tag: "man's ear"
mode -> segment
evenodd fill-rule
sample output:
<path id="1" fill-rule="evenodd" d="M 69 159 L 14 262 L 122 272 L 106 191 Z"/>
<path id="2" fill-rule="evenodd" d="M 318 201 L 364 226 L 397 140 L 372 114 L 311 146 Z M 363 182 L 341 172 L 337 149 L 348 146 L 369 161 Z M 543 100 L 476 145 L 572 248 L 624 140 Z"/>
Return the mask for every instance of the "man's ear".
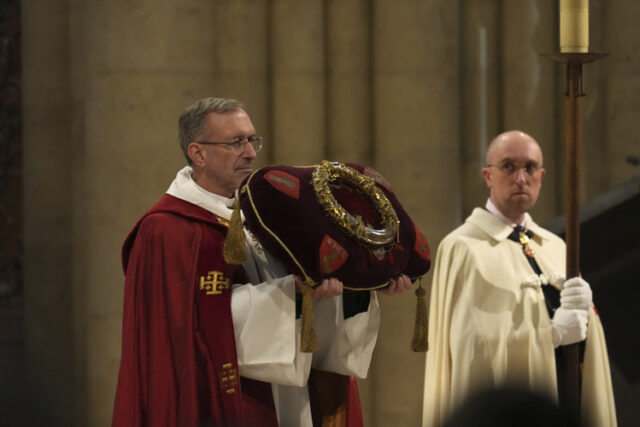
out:
<path id="1" fill-rule="evenodd" d="M 198 144 L 192 142 L 188 145 L 187 149 L 187 153 L 193 164 L 199 166 L 204 166 L 204 147 Z"/>
<path id="2" fill-rule="evenodd" d="M 488 167 L 484 167 L 481 171 L 483 177 L 485 181 L 486 186 L 489 188 L 493 187 L 492 186 L 492 182 L 490 169 Z"/>

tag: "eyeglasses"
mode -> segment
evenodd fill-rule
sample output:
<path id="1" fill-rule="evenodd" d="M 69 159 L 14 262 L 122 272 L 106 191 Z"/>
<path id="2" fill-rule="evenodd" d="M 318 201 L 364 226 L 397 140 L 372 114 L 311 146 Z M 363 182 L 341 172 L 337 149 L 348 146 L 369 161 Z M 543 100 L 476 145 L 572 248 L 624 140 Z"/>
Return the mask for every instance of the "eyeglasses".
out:
<path id="1" fill-rule="evenodd" d="M 248 137 L 239 138 L 232 142 L 214 142 L 194 141 L 195 143 L 207 145 L 222 145 L 227 147 L 232 150 L 236 154 L 243 153 L 246 149 L 248 144 L 252 144 L 251 145 L 256 153 L 260 151 L 262 147 L 262 137 L 258 136 L 252 136 Z"/>
<path id="2" fill-rule="evenodd" d="M 541 170 L 541 166 L 537 162 L 533 161 L 529 161 L 523 164 L 517 163 L 510 160 L 506 160 L 497 165 L 492 165 L 490 164 L 486 167 L 498 167 L 500 172 L 507 176 L 512 176 L 518 172 L 519 170 L 523 170 L 529 177 L 533 177 L 537 175 Z"/>

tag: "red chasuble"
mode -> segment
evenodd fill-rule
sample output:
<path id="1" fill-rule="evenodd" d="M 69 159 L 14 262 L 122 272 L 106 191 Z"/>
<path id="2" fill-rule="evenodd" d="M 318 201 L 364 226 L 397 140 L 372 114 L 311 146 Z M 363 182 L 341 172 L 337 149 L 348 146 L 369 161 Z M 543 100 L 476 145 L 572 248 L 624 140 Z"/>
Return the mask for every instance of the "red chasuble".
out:
<path id="1" fill-rule="evenodd" d="M 143 216 L 130 233 L 123 246 L 123 265 L 125 273 L 122 355 L 114 407 L 113 426 L 277 426 L 277 420 L 269 384 L 243 378 L 238 375 L 236 348 L 230 307 L 231 283 L 247 282 L 243 268 L 223 263 L 222 248 L 227 229 L 208 211 L 169 195 L 165 196 Z"/>

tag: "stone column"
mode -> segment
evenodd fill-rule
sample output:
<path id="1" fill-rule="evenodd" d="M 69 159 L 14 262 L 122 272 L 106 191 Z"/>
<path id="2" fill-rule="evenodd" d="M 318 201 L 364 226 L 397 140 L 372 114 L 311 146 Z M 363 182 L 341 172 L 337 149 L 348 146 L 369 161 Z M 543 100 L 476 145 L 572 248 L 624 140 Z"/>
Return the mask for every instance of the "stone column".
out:
<path id="1" fill-rule="evenodd" d="M 465 123 L 460 129 L 462 141 L 461 150 L 461 165 L 463 176 L 463 216 L 470 214 L 474 207 L 484 205 L 488 192 L 480 171 L 485 164 L 485 155 L 488 144 L 500 130 L 500 87 L 499 83 L 500 73 L 500 6 L 498 1 L 463 1 L 460 6 L 462 23 L 460 30 L 461 38 L 461 84 L 460 88 L 461 110 L 461 123 Z"/>
<path id="2" fill-rule="evenodd" d="M 73 210 L 72 163 L 73 153 L 69 142 L 71 133 L 69 62 L 68 28 L 69 22 L 67 1 L 41 1 L 23 2 L 22 9 L 23 128 L 24 202 L 24 244 L 25 345 L 27 377 L 27 419 L 31 425 L 72 425 L 74 417 L 74 380 L 72 262 L 72 214 Z"/>
<path id="3" fill-rule="evenodd" d="M 458 2 L 404 0 L 395 2 L 375 1 L 373 13 L 373 103 L 375 166 L 389 181 L 405 207 L 430 242 L 435 243 L 459 222 L 461 204 L 460 189 L 459 146 L 458 33 L 459 29 Z M 419 425 L 421 419 L 424 366 L 424 354 L 410 352 L 409 347 L 414 323 L 415 297 L 411 292 L 397 297 L 382 298 L 382 322 L 369 380 L 372 386 L 371 403 L 376 417 L 365 421 L 374 426 L 403 425 Z M 427 288 L 430 280 L 430 275 L 422 283 Z"/>
<path id="4" fill-rule="evenodd" d="M 604 51 L 610 53 L 610 57 L 601 60 L 606 67 L 606 89 L 605 96 L 607 123 L 604 140 L 600 142 L 606 145 L 606 163 L 608 167 L 608 188 L 618 185 L 640 172 L 640 167 L 637 163 L 640 151 L 640 144 L 636 136 L 637 130 L 636 125 L 640 111 L 640 100 L 638 96 L 640 89 L 640 82 L 637 77 L 640 70 L 640 59 L 636 53 L 638 50 L 637 41 L 640 36 L 640 29 L 637 24 L 637 18 L 640 14 L 640 3 L 620 0 L 612 0 L 605 3 L 605 43 Z"/>
<path id="5" fill-rule="evenodd" d="M 372 160 L 372 128 L 371 115 L 372 111 L 371 74 L 371 3 L 364 0 L 332 0 L 327 3 L 327 112 L 327 156 L 330 160 L 355 162 L 368 166 Z"/>
<path id="6" fill-rule="evenodd" d="M 271 60 L 272 96 L 271 108 L 273 148 L 273 161 L 278 164 L 305 165 L 316 163 L 326 156 L 326 116 L 325 112 L 326 92 L 326 11 L 322 0 L 281 0 L 270 4 L 270 28 L 272 56 Z"/>
<path id="7" fill-rule="evenodd" d="M 121 329 L 124 280 L 120 258 L 120 251 L 124 239 L 138 217 L 164 193 L 178 169 L 185 163 L 177 143 L 177 117 L 183 106 L 197 98 L 210 84 L 210 59 L 193 46 L 214 34 L 207 16 L 211 10 L 174 6 L 147 1 L 130 4 L 125 8 L 112 2 L 88 1 L 84 6 L 82 35 L 85 40 L 85 62 L 81 65 L 85 74 L 84 101 L 82 110 L 75 119 L 81 121 L 82 173 L 76 184 L 83 197 L 77 201 L 76 209 L 83 211 L 83 232 L 78 246 L 84 249 L 76 261 L 84 267 L 75 285 L 83 288 L 84 326 L 84 357 L 86 368 L 86 424 L 108 425 L 112 416 L 114 395 L 120 358 Z"/>
<path id="8" fill-rule="evenodd" d="M 73 313 L 73 330 L 74 370 L 73 374 L 74 392 L 74 425 L 79 426 L 87 423 L 88 406 L 87 385 L 87 324 L 86 283 L 87 271 L 83 256 L 91 243 L 84 238 L 86 227 L 86 210 L 81 202 L 85 197 L 85 187 L 77 183 L 84 183 L 85 171 L 84 165 L 85 99 L 86 75 L 85 13 L 86 2 L 82 0 L 73 0 L 69 3 L 69 47 L 71 54 L 69 60 L 69 73 L 66 78 L 71 82 L 69 114 L 70 118 L 70 138 L 66 143 L 70 144 L 72 168 L 72 217 L 73 228 L 71 265 L 72 271 Z"/>

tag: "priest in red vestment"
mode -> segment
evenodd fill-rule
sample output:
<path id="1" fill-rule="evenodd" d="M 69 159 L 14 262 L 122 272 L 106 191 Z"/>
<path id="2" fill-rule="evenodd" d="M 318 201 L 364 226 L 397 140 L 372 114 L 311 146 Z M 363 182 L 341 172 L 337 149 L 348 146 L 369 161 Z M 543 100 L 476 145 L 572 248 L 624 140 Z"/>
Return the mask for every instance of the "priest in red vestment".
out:
<path id="1" fill-rule="evenodd" d="M 235 190 L 251 172 L 262 142 L 242 105 L 233 99 L 206 98 L 185 109 L 179 120 L 180 144 L 189 165 L 179 172 L 165 195 L 137 222 L 124 243 L 122 257 L 125 279 L 122 354 L 112 426 L 262 426 L 363 425 L 355 377 L 366 377 L 377 336 L 379 321 L 379 308 L 376 291 L 355 297 L 342 294 L 342 283 L 335 279 L 324 280 L 313 292 L 319 350 L 315 353 L 300 353 L 300 324 L 296 294 L 304 285 L 298 277 L 287 273 L 282 265 L 261 247 L 260 243 L 245 229 L 247 261 L 242 266 L 224 262 L 223 248 L 232 214 Z M 404 275 L 391 281 L 387 294 L 403 292 L 411 286 L 411 281 Z M 327 384 L 332 398 L 317 405 L 315 397 L 327 396 Z"/>

